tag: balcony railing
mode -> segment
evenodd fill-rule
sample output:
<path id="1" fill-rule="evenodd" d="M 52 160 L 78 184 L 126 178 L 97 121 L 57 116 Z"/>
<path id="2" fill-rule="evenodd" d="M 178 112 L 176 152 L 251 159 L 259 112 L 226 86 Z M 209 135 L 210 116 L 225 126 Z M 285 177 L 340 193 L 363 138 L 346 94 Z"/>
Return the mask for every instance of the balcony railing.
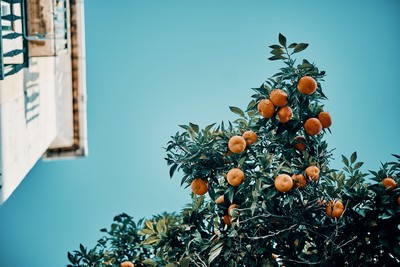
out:
<path id="1" fill-rule="evenodd" d="M 0 80 L 3 80 L 5 77 L 16 73 L 28 65 L 28 43 L 24 36 L 26 34 L 23 29 L 26 29 L 26 10 L 22 0 L 2 0 L 1 3 L 0 35 Z"/>
<path id="2" fill-rule="evenodd" d="M 39 57 L 42 56 L 55 56 L 68 48 L 68 5 L 66 0 L 1 0 L 0 39 L 0 80 L 3 80 L 6 76 L 11 75 L 16 73 L 25 67 L 28 67 L 29 61 L 29 56 Z"/>

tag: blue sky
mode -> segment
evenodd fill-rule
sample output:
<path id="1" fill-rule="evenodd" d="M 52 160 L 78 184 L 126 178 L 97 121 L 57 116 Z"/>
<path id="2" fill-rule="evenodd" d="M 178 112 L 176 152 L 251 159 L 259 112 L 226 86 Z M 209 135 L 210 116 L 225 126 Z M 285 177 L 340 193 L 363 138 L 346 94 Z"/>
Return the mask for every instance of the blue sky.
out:
<path id="1" fill-rule="evenodd" d="M 400 59 L 399 44 L 400 6 L 398 1 L 332 1 L 325 3 L 314 1 L 119 1 L 118 4 L 103 0 L 85 2 L 86 26 L 89 158 L 54 162 L 39 162 L 5 204 L 0 207 L 0 267 L 44 267 L 65 266 L 67 262 L 66 252 L 78 248 L 80 242 L 92 248 L 101 235 L 98 229 L 110 226 L 113 216 L 125 211 L 137 219 L 165 211 L 178 211 L 190 200 L 189 191 L 179 187 L 180 177 L 170 180 L 163 149 L 170 137 L 181 129 L 177 125 L 192 122 L 204 127 L 210 123 L 235 119 L 228 106 L 245 108 L 253 92 L 250 88 L 259 86 L 283 65 L 279 62 L 270 62 L 268 45 L 277 43 L 278 32 L 284 34 L 290 42 L 307 42 L 311 45 L 299 55 L 299 59 L 307 58 L 328 73 L 322 88 L 329 99 L 325 107 L 333 116 L 332 134 L 325 136 L 337 159 L 330 164 L 335 168 L 341 168 L 340 154 L 350 155 L 356 149 L 360 160 L 365 162 L 364 170 L 376 170 L 381 162 L 392 160 L 390 153 L 400 154 L 399 134 L 400 130 L 399 81 Z"/>

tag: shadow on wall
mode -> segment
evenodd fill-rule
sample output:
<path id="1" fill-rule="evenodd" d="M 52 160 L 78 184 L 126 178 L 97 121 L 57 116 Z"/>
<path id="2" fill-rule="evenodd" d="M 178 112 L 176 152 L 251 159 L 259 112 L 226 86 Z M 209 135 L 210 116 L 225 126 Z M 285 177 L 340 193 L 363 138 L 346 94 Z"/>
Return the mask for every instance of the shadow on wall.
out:
<path id="1" fill-rule="evenodd" d="M 30 72 L 28 68 L 28 70 L 25 74 L 25 76 L 26 86 L 24 91 L 25 99 L 25 116 L 26 122 L 27 124 L 32 121 L 39 116 L 40 96 L 40 88 L 37 81 L 39 76 L 39 72 Z M 38 63 L 33 63 L 30 65 L 35 65 Z"/>

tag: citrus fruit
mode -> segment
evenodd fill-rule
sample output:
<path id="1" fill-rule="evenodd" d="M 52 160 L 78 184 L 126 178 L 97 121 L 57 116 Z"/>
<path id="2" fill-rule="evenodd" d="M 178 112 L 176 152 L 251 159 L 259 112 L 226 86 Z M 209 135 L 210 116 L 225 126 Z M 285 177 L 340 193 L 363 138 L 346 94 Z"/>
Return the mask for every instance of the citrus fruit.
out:
<path id="1" fill-rule="evenodd" d="M 296 136 L 294 139 L 294 147 L 296 150 L 303 151 L 306 149 L 306 144 L 305 146 L 306 140 L 304 137 L 300 136 Z"/>
<path id="2" fill-rule="evenodd" d="M 305 178 L 303 174 L 295 174 L 293 175 L 292 176 L 293 182 L 293 186 L 297 188 L 301 188 L 306 186 L 306 182 L 307 183 Z"/>
<path id="3" fill-rule="evenodd" d="M 396 182 L 392 178 L 388 177 L 382 180 L 382 183 L 386 189 L 387 190 L 391 191 L 395 189 L 397 186 Z"/>
<path id="4" fill-rule="evenodd" d="M 216 204 L 223 204 L 224 202 L 224 195 L 220 195 L 215 201 Z"/>
<path id="5" fill-rule="evenodd" d="M 192 181 L 191 186 L 192 192 L 197 195 L 204 195 L 208 190 L 208 188 L 207 181 L 204 180 L 200 178 L 197 178 Z"/>
<path id="6" fill-rule="evenodd" d="M 323 112 L 325 111 L 321 112 L 320 112 L 318 116 L 318 119 L 321 123 L 323 128 L 329 128 L 332 124 L 332 120 L 330 114 L 327 112 Z"/>
<path id="7" fill-rule="evenodd" d="M 334 200 L 336 201 L 330 201 L 327 206 L 326 209 L 326 213 L 329 217 L 334 218 L 338 218 L 342 215 L 344 211 L 344 207 L 343 203 L 339 200 Z"/>
<path id="8" fill-rule="evenodd" d="M 235 136 L 231 137 L 228 143 L 228 147 L 231 152 L 237 154 L 241 153 L 245 150 L 246 146 L 246 142 L 244 138 L 241 136 Z"/>
<path id="9" fill-rule="evenodd" d="M 130 261 L 125 261 L 121 263 L 120 267 L 134 267 L 134 264 Z"/>
<path id="10" fill-rule="evenodd" d="M 320 169 L 316 166 L 310 166 L 306 168 L 305 173 L 307 177 L 313 181 L 318 181 L 318 180 L 320 176 Z"/>
<path id="11" fill-rule="evenodd" d="M 276 188 L 279 192 L 286 192 L 290 190 L 293 186 L 293 181 L 291 177 L 289 175 L 285 174 L 279 174 L 275 179 L 274 184 Z"/>
<path id="12" fill-rule="evenodd" d="M 270 98 L 270 100 L 274 105 L 278 107 L 282 107 L 286 105 L 288 102 L 287 97 L 288 99 L 288 97 L 287 93 L 280 89 L 274 89 L 270 94 L 269 100 Z"/>
<path id="13" fill-rule="evenodd" d="M 305 122 L 304 126 L 306 133 L 312 136 L 318 135 L 321 131 L 322 129 L 322 125 L 320 121 L 316 118 L 310 118 Z"/>
<path id="14" fill-rule="evenodd" d="M 235 209 L 236 209 L 240 206 L 237 204 L 233 204 L 229 206 L 228 211 L 228 215 L 231 216 L 234 214 L 230 213 Z"/>
<path id="15" fill-rule="evenodd" d="M 260 114 L 262 116 L 265 118 L 270 118 L 274 115 L 275 111 L 275 107 L 271 100 L 267 99 L 264 99 L 260 101 L 257 107 Z"/>
<path id="16" fill-rule="evenodd" d="M 317 88 L 317 83 L 314 78 L 313 78 L 309 76 L 303 76 L 298 82 L 297 87 L 299 92 L 306 95 L 309 95 L 315 92 Z"/>
<path id="17" fill-rule="evenodd" d="M 227 215 L 224 215 L 223 218 L 223 220 L 226 225 L 230 225 L 231 223 L 231 216 Z"/>
<path id="18" fill-rule="evenodd" d="M 242 170 L 238 168 L 234 168 L 230 170 L 229 170 L 227 174 L 227 180 L 229 184 L 233 186 L 237 186 L 241 184 L 243 182 L 244 178 L 244 174 Z"/>
<path id="19" fill-rule="evenodd" d="M 245 140 L 247 145 L 250 145 L 257 141 L 258 137 L 256 133 L 250 130 L 246 131 L 242 134 L 242 136 Z"/>
<path id="20" fill-rule="evenodd" d="M 283 123 L 287 123 L 292 117 L 293 113 L 291 108 L 288 106 L 284 106 L 280 108 L 279 109 L 277 113 L 278 114 L 278 118 L 279 122 Z"/>

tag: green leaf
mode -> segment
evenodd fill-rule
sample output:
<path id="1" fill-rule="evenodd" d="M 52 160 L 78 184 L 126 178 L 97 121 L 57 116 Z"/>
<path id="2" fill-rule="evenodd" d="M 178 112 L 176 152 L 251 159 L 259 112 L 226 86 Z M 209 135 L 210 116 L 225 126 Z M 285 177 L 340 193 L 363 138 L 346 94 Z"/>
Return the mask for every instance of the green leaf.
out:
<path id="1" fill-rule="evenodd" d="M 280 55 L 284 53 L 285 52 L 281 49 L 273 49 L 270 53 L 274 55 Z"/>
<path id="2" fill-rule="evenodd" d="M 279 43 L 284 47 L 286 47 L 286 37 L 284 36 L 280 33 L 279 34 Z"/>
<path id="3" fill-rule="evenodd" d="M 348 167 L 349 166 L 349 162 L 347 158 L 343 155 L 342 156 L 342 161 L 345 165 L 346 166 Z"/>
<path id="4" fill-rule="evenodd" d="M 245 115 L 243 111 L 239 108 L 237 107 L 231 106 L 229 107 L 232 112 L 239 115 L 239 116 L 244 117 L 245 117 Z"/>
<path id="5" fill-rule="evenodd" d="M 223 248 L 223 243 L 221 242 L 222 243 L 217 243 L 217 245 L 216 245 L 211 248 L 210 254 L 208 260 L 209 263 L 211 263 L 214 259 L 218 257 L 221 252 Z"/>
<path id="6" fill-rule="evenodd" d="M 293 48 L 298 45 L 297 44 L 297 43 L 293 43 L 289 45 L 288 48 Z"/>
<path id="7" fill-rule="evenodd" d="M 157 266 L 157 263 L 150 259 L 147 259 L 143 261 L 144 264 L 148 266 Z"/>
<path id="8" fill-rule="evenodd" d="M 294 49 L 293 53 L 297 53 L 302 51 L 306 49 L 307 48 L 309 44 L 304 43 L 301 43 L 297 44 L 294 48 Z"/>
<path id="9" fill-rule="evenodd" d="M 352 164 L 356 161 L 357 157 L 357 152 L 353 152 L 353 154 L 352 154 L 350 159 Z"/>
<path id="10" fill-rule="evenodd" d="M 145 235 L 153 235 L 154 233 L 154 231 L 150 229 L 145 228 L 141 230 L 140 229 L 140 234 Z"/>
<path id="11" fill-rule="evenodd" d="M 172 179 L 174 173 L 179 165 L 177 164 L 173 164 L 170 169 L 169 174 Z"/>
<path id="12" fill-rule="evenodd" d="M 364 163 L 365 162 L 357 162 L 354 166 L 354 168 L 355 170 L 360 168 Z"/>
<path id="13" fill-rule="evenodd" d="M 281 55 L 277 55 L 273 56 L 269 58 L 268 59 L 272 61 L 275 60 L 283 59 L 287 59 L 287 58 Z"/>
<path id="14" fill-rule="evenodd" d="M 165 225 L 165 223 L 164 219 L 160 219 L 157 223 L 156 228 L 158 233 L 162 233 L 164 229 Z"/>
<path id="15" fill-rule="evenodd" d="M 200 132 L 199 131 L 199 126 L 190 122 L 189 121 L 189 125 L 192 130 L 196 133 Z"/>
<path id="16" fill-rule="evenodd" d="M 175 264 L 173 263 L 169 263 L 164 266 L 165 267 L 179 267 Z"/>
<path id="17" fill-rule="evenodd" d="M 207 132 L 211 130 L 210 129 L 217 123 L 212 123 L 214 124 L 211 124 L 205 127 L 205 131 Z"/>
<path id="18" fill-rule="evenodd" d="M 271 47 L 269 48 L 276 49 L 280 49 L 284 48 L 278 45 L 272 45 L 268 47 Z"/>
<path id="19" fill-rule="evenodd" d="M 154 231 L 154 228 L 152 222 L 151 223 L 148 219 L 147 221 L 146 219 L 145 224 L 147 227 L 148 228 Z"/>

